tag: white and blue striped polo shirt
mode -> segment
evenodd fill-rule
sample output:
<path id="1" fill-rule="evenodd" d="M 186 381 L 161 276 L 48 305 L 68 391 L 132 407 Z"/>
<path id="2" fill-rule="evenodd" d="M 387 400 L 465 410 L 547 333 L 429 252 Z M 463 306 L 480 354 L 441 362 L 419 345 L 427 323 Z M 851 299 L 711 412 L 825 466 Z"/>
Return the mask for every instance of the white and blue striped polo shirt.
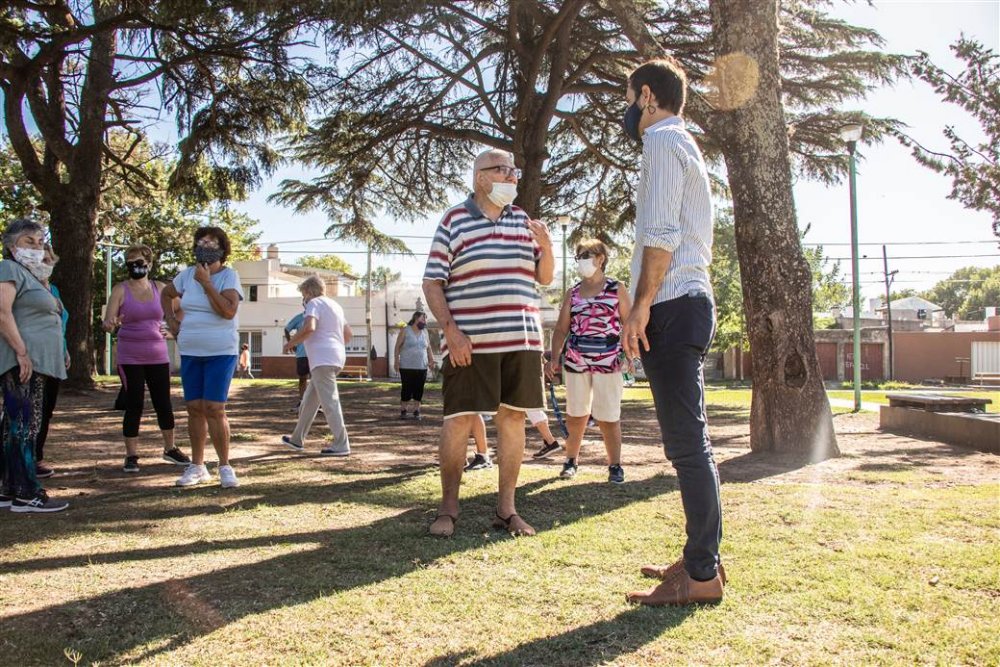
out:
<path id="1" fill-rule="evenodd" d="M 507 206 L 496 222 L 485 216 L 470 196 L 465 202 L 448 210 L 437 228 L 424 273 L 424 280 L 442 281 L 448 306 L 458 328 L 470 338 L 474 353 L 495 353 L 526 350 L 542 352 L 543 344 L 539 298 L 535 276 L 540 250 L 527 225 L 528 216 L 521 208 Z M 443 353 L 447 353 L 442 339 Z"/>
<path id="2" fill-rule="evenodd" d="M 708 174 L 701 152 L 680 118 L 675 116 L 660 121 L 647 128 L 643 134 L 643 153 L 636 205 L 635 245 L 631 265 L 633 298 L 641 270 L 643 247 L 663 248 L 673 253 L 669 268 L 653 300 L 653 304 L 693 293 L 712 294 L 708 267 L 712 259 L 713 217 Z"/>

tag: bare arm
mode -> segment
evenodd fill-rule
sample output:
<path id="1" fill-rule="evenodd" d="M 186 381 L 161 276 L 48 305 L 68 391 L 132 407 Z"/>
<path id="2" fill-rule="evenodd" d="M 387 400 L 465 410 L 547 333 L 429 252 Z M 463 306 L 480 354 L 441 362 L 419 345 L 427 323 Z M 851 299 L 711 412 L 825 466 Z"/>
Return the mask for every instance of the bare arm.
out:
<path id="1" fill-rule="evenodd" d="M 173 283 L 166 283 L 161 291 L 160 296 L 161 306 L 167 326 L 173 336 L 176 338 L 179 332 L 180 324 L 176 316 L 175 305 L 174 299 L 178 299 L 182 296 L 176 289 Z"/>
<path id="2" fill-rule="evenodd" d="M 472 346 L 468 337 L 459 329 L 452 316 L 445 297 L 443 289 L 444 285 L 442 281 L 426 279 L 423 282 L 423 289 L 428 308 L 432 313 L 445 335 L 448 352 L 453 364 L 457 366 L 467 366 L 471 364 Z"/>
<path id="3" fill-rule="evenodd" d="M 113 332 L 117 327 L 121 325 L 120 316 L 120 311 L 124 296 L 124 290 L 128 288 L 122 283 L 118 283 L 112 290 L 109 301 L 106 308 L 104 319 L 102 325 L 104 330 L 108 332 Z"/>
<path id="4" fill-rule="evenodd" d="M 422 334 L 427 342 L 426 348 L 427 352 L 428 360 L 428 367 L 433 369 L 436 365 L 436 362 L 434 358 L 429 339 L 429 337 L 425 331 L 421 331 Z"/>
<path id="5" fill-rule="evenodd" d="M 663 249 L 646 246 L 643 250 L 640 274 L 637 280 L 636 298 L 623 329 L 623 346 L 627 356 L 631 359 L 638 358 L 640 341 L 647 352 L 650 348 L 646 335 L 646 327 L 649 321 L 652 302 L 669 268 L 673 252 Z"/>
<path id="6" fill-rule="evenodd" d="M 19 378 L 22 383 L 29 379 L 33 370 L 33 366 L 25 344 L 21 337 L 12 312 L 12 308 L 16 295 L 16 288 L 13 282 L 1 282 L 0 287 L 0 335 L 15 353 L 17 362 L 20 368 Z"/>
<path id="7" fill-rule="evenodd" d="M 559 357 L 569 333 L 570 325 L 571 297 L 571 290 L 566 292 L 552 336 L 550 352 L 551 358 L 549 365 L 552 376 L 560 367 Z"/>
<path id="8" fill-rule="evenodd" d="M 353 331 L 349 324 L 345 322 L 343 328 L 343 337 L 345 345 L 349 343 L 353 337 Z"/>
<path id="9" fill-rule="evenodd" d="M 405 341 L 405 328 L 399 330 L 394 347 L 394 368 L 398 370 L 400 361 L 401 350 Z"/>
<path id="10" fill-rule="evenodd" d="M 285 351 L 292 350 L 299 344 L 304 342 L 317 328 L 317 319 L 312 316 L 307 316 L 303 321 L 303 323 L 293 336 L 290 337 L 284 345 Z"/>
<path id="11" fill-rule="evenodd" d="M 528 226 L 535 240 L 538 244 L 540 249 L 540 256 L 536 263 L 535 276 L 536 281 L 543 285 L 550 285 L 554 276 L 555 263 L 550 236 L 546 225 L 540 221 L 528 220 Z"/>

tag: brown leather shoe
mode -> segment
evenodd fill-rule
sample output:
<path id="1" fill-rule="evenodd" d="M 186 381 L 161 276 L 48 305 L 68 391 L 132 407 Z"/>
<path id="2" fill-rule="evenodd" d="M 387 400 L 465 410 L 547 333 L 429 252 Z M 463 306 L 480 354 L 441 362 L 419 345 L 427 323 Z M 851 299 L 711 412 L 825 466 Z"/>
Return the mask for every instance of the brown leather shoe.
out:
<path id="1" fill-rule="evenodd" d="M 661 580 L 665 580 L 673 574 L 683 569 L 684 563 L 684 559 L 682 558 L 668 566 L 660 565 L 646 565 L 641 567 L 641 573 L 645 576 Z M 727 578 L 723 564 L 720 562 L 717 569 L 718 574 L 724 586 L 727 584 Z"/>
<path id="2" fill-rule="evenodd" d="M 655 587 L 646 591 L 637 591 L 627 594 L 627 601 L 649 606 L 682 605 L 705 603 L 716 603 L 721 601 L 723 597 L 723 584 L 721 579 L 718 575 L 708 582 L 700 582 L 693 579 L 682 569 Z"/>

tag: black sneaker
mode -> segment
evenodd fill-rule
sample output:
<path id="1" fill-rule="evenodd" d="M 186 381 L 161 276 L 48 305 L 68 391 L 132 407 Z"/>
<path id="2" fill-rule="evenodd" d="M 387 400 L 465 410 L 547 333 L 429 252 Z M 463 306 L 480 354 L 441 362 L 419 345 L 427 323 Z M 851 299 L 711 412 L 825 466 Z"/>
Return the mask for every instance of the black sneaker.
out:
<path id="1" fill-rule="evenodd" d="M 53 476 L 55 471 L 53 469 L 46 466 L 42 464 L 38 463 L 36 466 L 36 477 L 41 479 L 42 478 L 48 478 Z"/>
<path id="2" fill-rule="evenodd" d="M 17 513 L 49 513 L 61 511 L 68 508 L 69 503 L 65 501 L 57 501 L 49 499 L 47 493 L 43 490 L 39 490 L 33 498 L 23 499 L 15 497 L 12 502 L 11 507 L 11 511 Z"/>
<path id="3" fill-rule="evenodd" d="M 616 464 L 609 467 L 608 481 L 613 484 L 623 484 L 625 480 L 624 470 L 620 464 Z"/>
<path id="4" fill-rule="evenodd" d="M 188 466 L 191 462 L 190 458 L 178 448 L 175 447 L 162 453 L 162 457 L 164 461 L 177 465 Z"/>
<path id="5" fill-rule="evenodd" d="M 492 468 L 493 465 L 491 460 L 482 454 L 476 453 L 473 459 L 465 466 L 464 471 L 472 471 Z"/>
<path id="6" fill-rule="evenodd" d="M 413 420 L 417 421 L 421 421 L 422 417 L 419 411 L 415 411 L 413 414 Z"/>
<path id="7" fill-rule="evenodd" d="M 122 470 L 127 473 L 137 473 L 141 471 L 138 464 L 139 456 L 135 455 L 136 456 L 125 456 Z"/>
<path id="8" fill-rule="evenodd" d="M 546 443 L 536 452 L 531 456 L 535 459 L 540 459 L 548 457 L 553 452 L 561 448 L 561 446 L 556 439 L 550 443 Z"/>
<path id="9" fill-rule="evenodd" d="M 578 467 L 574 459 L 568 459 L 564 464 L 561 472 L 560 473 L 560 478 L 568 479 L 573 478 L 577 473 Z"/>
<path id="10" fill-rule="evenodd" d="M 407 418 L 407 411 L 404 410 L 400 412 L 399 417 L 400 420 L 406 420 Z"/>

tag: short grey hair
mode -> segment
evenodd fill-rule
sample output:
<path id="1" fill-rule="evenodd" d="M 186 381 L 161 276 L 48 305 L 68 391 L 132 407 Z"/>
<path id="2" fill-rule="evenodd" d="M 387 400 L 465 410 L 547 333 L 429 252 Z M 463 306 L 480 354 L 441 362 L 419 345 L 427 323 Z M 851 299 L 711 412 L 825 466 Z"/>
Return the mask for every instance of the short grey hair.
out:
<path id="1" fill-rule="evenodd" d="M 311 275 L 303 280 L 298 287 L 299 290 L 304 296 L 317 297 L 325 295 L 326 287 L 325 283 L 316 275 Z"/>
<path id="2" fill-rule="evenodd" d="M 496 163 L 509 161 L 511 165 L 514 165 L 514 157 L 511 152 L 501 149 L 491 148 L 480 152 L 475 158 L 473 166 L 473 187 L 475 183 L 476 176 L 481 169 L 492 166 Z"/>
<path id="3" fill-rule="evenodd" d="M 10 249 L 15 246 L 19 238 L 26 234 L 30 234 L 45 233 L 45 227 L 38 223 L 27 218 L 18 218 L 11 222 L 4 231 L 2 235 L 3 255 L 6 258 L 11 258 L 12 254 Z"/>

